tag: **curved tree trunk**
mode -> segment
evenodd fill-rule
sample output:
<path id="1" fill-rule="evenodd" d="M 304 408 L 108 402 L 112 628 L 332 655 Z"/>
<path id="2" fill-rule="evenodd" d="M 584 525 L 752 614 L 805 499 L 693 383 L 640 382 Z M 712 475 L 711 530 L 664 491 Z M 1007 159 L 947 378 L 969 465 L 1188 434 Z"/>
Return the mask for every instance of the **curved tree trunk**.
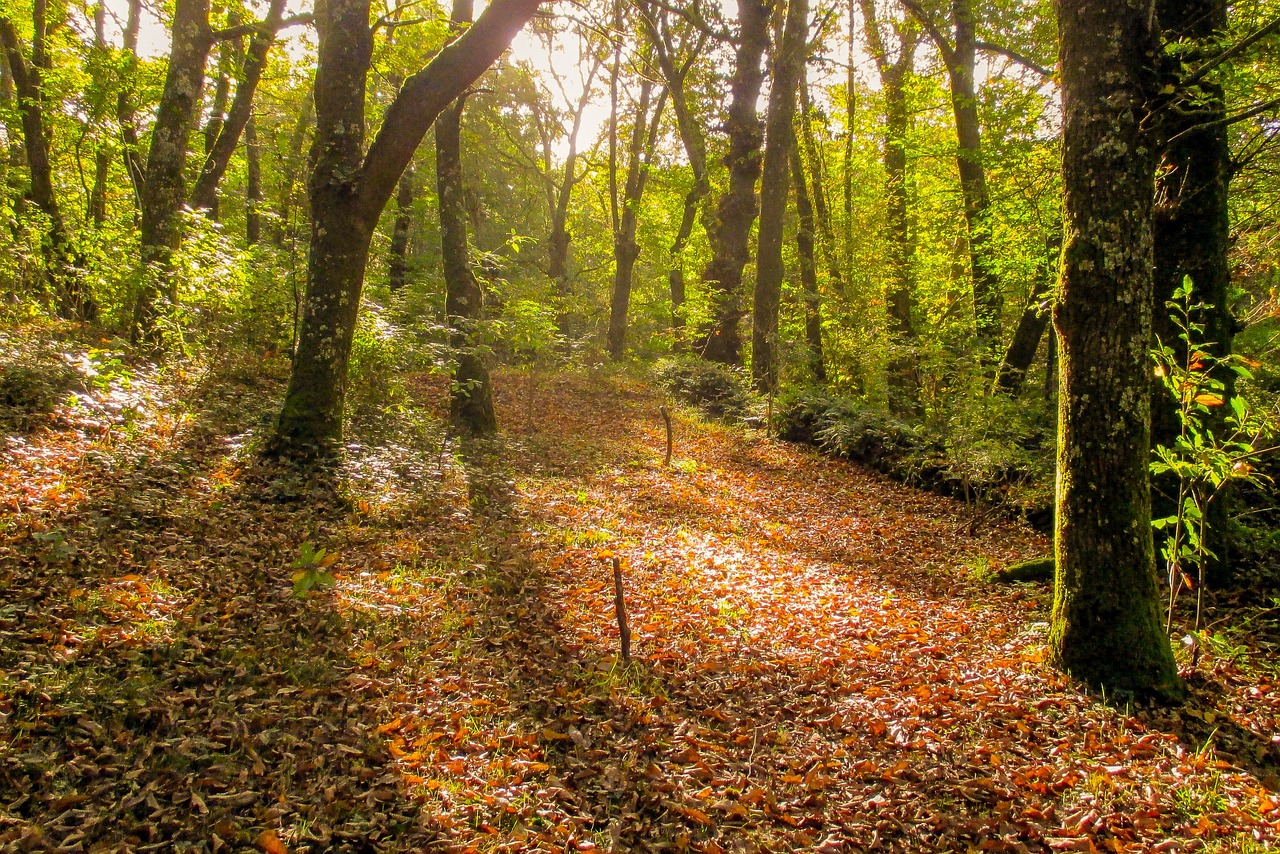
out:
<path id="1" fill-rule="evenodd" d="M 366 81 L 372 58 L 369 0 L 331 0 L 317 9 L 316 24 L 320 42 L 316 86 L 316 135 L 312 150 L 312 223 L 307 286 L 297 350 L 288 388 L 270 451 L 311 456 L 336 451 L 341 439 L 347 365 L 358 312 L 370 241 L 377 221 L 422 140 L 436 118 L 489 67 L 538 8 L 541 0 L 493 0 L 476 22 L 407 81 L 385 113 L 379 133 L 366 152 L 364 146 Z"/>
<path id="2" fill-rule="evenodd" d="M 763 141 L 757 106 L 763 79 L 762 58 L 769 41 L 768 26 L 772 3 L 767 0 L 743 0 L 739 4 L 739 30 L 731 99 L 727 123 L 729 149 L 724 159 L 729 171 L 729 188 L 719 199 L 715 216 L 708 229 L 714 254 L 703 273 L 712 315 L 709 327 L 701 332 L 700 353 L 708 360 L 734 365 L 742 365 L 742 344 L 739 326 L 744 314 L 742 307 L 742 274 L 749 258 L 750 232 L 758 211 L 756 185 L 761 173 L 761 146 Z"/>
<path id="3" fill-rule="evenodd" d="M 388 286 L 393 294 L 401 290 L 407 285 L 408 256 L 415 192 L 415 171 L 412 165 L 407 168 L 398 185 L 396 201 L 396 214 L 389 249 L 389 277 Z M 448 158 L 437 150 L 437 182 L 442 183 L 440 160 Z M 437 122 L 445 122 L 455 108 L 451 107 L 442 113 Z M 440 124 L 436 125 L 437 146 L 441 135 Z M 460 125 L 460 115 L 454 118 L 455 124 Z M 446 285 L 448 280 L 448 265 L 446 265 Z M 445 215 L 442 210 L 442 228 Z M 465 248 L 465 230 L 462 237 Z M 455 152 L 453 157 L 461 157 Z"/>
<path id="4" fill-rule="evenodd" d="M 211 137 L 207 137 L 207 153 L 192 191 L 190 202 L 192 208 L 210 210 L 216 218 L 217 204 L 217 190 L 252 114 L 254 97 L 282 22 L 285 0 L 271 0 L 271 4 L 258 32 L 254 34 L 245 53 L 242 73 L 237 81 L 234 97 L 225 118 L 218 122 Z"/>
<path id="5" fill-rule="evenodd" d="M 1055 532 L 1056 582 L 1049 640 L 1052 662 L 1073 676 L 1094 685 L 1168 699 L 1180 698 L 1183 689 L 1160 615 L 1150 520 L 1150 360 L 1153 154 L 1141 126 L 1150 106 L 1142 82 L 1153 79 L 1153 59 L 1158 53 L 1147 0 L 1060 0 L 1059 17 L 1062 79 L 1065 210 L 1063 268 L 1054 319 L 1060 342 L 1058 485 Z"/>

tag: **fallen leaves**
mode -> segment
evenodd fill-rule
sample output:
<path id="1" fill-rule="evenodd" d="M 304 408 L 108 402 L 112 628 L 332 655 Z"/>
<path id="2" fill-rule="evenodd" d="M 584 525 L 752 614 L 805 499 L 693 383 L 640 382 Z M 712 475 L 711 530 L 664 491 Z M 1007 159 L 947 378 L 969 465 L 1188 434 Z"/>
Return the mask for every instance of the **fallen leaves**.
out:
<path id="1" fill-rule="evenodd" d="M 0 466 L 0 503 L 21 510 L 0 531 L 0 850 L 52 840 L 69 850 L 116 846 L 260 851 L 383 850 L 1141 850 L 1247 840 L 1273 845 L 1280 830 L 1277 795 L 1259 776 L 1184 733 L 1200 726 L 1221 744 L 1267 752 L 1280 715 L 1273 683 L 1224 669 L 1206 704 L 1179 713 L 1107 708 L 1082 695 L 1044 665 L 1044 602 L 1034 593 L 974 586 L 961 554 L 1003 561 L 1044 549 L 1033 534 L 1006 524 L 971 537 L 962 507 L 782 444 L 676 418 L 681 465 L 662 469 L 653 450 L 665 444 L 649 391 L 625 380 L 561 375 L 539 379 L 540 430 L 468 458 L 429 430 L 416 446 L 370 443 L 354 447 L 342 490 L 260 465 L 244 451 L 243 425 L 257 420 L 236 391 L 211 383 L 193 417 L 156 411 L 132 438 L 52 433 L 24 437 L 31 454 Z M 620 666 L 607 558 L 622 558 L 636 651 L 631 667 Z M 290 597 L 292 571 L 333 556 L 333 588 Z M 500 377 L 502 412 L 524 411 L 516 377 Z M 442 384 L 417 378 L 422 394 L 440 395 Z"/>

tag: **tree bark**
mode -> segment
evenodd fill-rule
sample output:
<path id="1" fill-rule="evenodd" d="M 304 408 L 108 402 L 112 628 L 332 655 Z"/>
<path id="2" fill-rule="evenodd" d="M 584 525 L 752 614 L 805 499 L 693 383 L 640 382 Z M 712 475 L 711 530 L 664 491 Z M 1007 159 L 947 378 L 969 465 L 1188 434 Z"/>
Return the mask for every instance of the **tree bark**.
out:
<path id="1" fill-rule="evenodd" d="M 1191 90 L 1175 93 L 1175 107 L 1184 99 L 1180 109 L 1165 110 L 1159 133 L 1173 142 L 1164 144 L 1157 176 L 1154 227 L 1153 336 L 1183 356 L 1186 349 L 1170 319 L 1167 302 L 1186 276 L 1193 281 L 1193 302 L 1204 304 L 1194 319 L 1205 326 L 1202 340 L 1195 344 L 1221 360 L 1231 353 L 1235 322 L 1228 304 L 1230 285 L 1228 195 L 1231 168 L 1227 126 L 1211 124 L 1227 117 L 1223 87 L 1204 79 Z M 1227 30 L 1226 0 L 1157 0 L 1157 12 L 1167 40 L 1208 43 L 1183 60 L 1197 66 L 1217 50 L 1216 38 Z M 1223 535 L 1227 523 L 1226 504 L 1220 499 L 1211 504 L 1206 519 L 1210 541 L 1207 546 L 1218 556 L 1207 564 L 1207 579 L 1217 587 L 1230 580 L 1229 541 Z M 1180 431 L 1176 400 L 1155 380 L 1152 395 L 1152 442 L 1171 446 Z M 1167 475 L 1153 481 L 1157 517 L 1169 516 L 1176 509 L 1177 479 Z M 1224 367 L 1214 371 L 1214 376 L 1224 384 L 1226 396 L 1234 394 L 1235 373 Z"/>
<path id="2" fill-rule="evenodd" d="M 297 230 L 291 220 L 295 208 L 298 182 L 304 161 L 304 149 L 314 121 L 314 88 L 305 98 L 290 137 L 288 154 L 281 166 L 282 178 L 272 230 L 272 242 L 278 246 L 283 246 L 287 240 L 295 238 Z"/>
<path id="3" fill-rule="evenodd" d="M 997 370 L 994 387 L 995 392 L 1015 397 L 1019 394 L 1028 371 L 1033 363 L 1041 340 L 1050 323 L 1049 305 L 1042 295 L 1052 289 L 1052 280 L 1057 272 L 1058 261 L 1061 254 L 1061 237 L 1060 233 L 1047 243 L 1045 256 L 1040 268 L 1040 280 L 1033 285 L 1023 313 Z"/>
<path id="4" fill-rule="evenodd" d="M 457 360 L 450 398 L 450 423 L 456 430 L 473 435 L 489 435 L 497 431 L 490 376 L 480 351 L 477 334 L 483 308 L 483 293 L 472 267 L 468 240 L 464 174 L 462 169 L 460 129 L 465 100 L 463 95 L 441 113 L 435 124 L 436 164 L 441 232 L 442 261 L 446 286 L 446 320 L 450 328 L 451 341 Z M 473 14 L 473 0 L 453 0 L 452 21 L 455 30 L 471 22 Z"/>
<path id="5" fill-rule="evenodd" d="M 170 305 L 177 300 L 177 281 L 171 274 L 171 260 L 181 238 L 181 208 L 186 200 L 185 173 L 189 141 L 198 118 L 208 55 L 214 41 L 209 21 L 209 0 L 177 0 L 172 30 L 172 40 L 165 85 L 155 120 L 140 193 L 141 221 L 141 267 L 144 279 L 135 307 L 130 339 L 136 342 L 153 340 L 160 309 L 156 301 L 162 296 Z"/>
<path id="6" fill-rule="evenodd" d="M 608 348 L 611 360 L 618 361 L 624 356 L 634 267 L 640 251 L 636 238 L 639 208 L 649 176 L 649 164 L 656 146 L 659 127 L 667 95 L 665 88 L 659 93 L 651 115 L 649 111 L 654 83 L 647 75 L 641 82 L 641 89 L 627 152 L 628 161 L 626 178 L 621 201 L 618 228 L 614 241 L 615 273 L 610 309 Z"/>
<path id="7" fill-rule="evenodd" d="M 207 153 L 192 192 L 190 203 L 193 209 L 209 209 L 216 218 L 217 202 L 217 190 L 243 133 L 252 115 L 254 97 L 267 63 L 270 50 L 282 25 L 285 0 L 271 0 L 271 4 L 259 30 L 253 35 L 245 55 L 242 72 L 237 80 L 234 97 L 225 118 L 218 125 L 207 146 Z"/>
<path id="8" fill-rule="evenodd" d="M 1104 688 L 1172 700 L 1184 693 L 1161 617 L 1150 522 L 1150 355 L 1153 173 L 1152 145 L 1140 126 L 1149 109 L 1147 85 L 1154 80 L 1156 48 L 1150 0 L 1058 0 L 1062 87 L 1065 208 L 1063 270 L 1053 317 L 1060 344 L 1059 440 L 1055 535 L 1056 579 L 1049 643 L 1053 663 L 1076 678 Z"/>
<path id="9" fill-rule="evenodd" d="M 802 165 L 807 161 L 808 167 L 808 181 L 816 230 L 814 232 L 815 246 L 819 248 L 825 261 L 827 274 L 831 287 L 839 294 L 844 294 L 844 277 L 837 249 L 837 242 L 832 225 L 830 208 L 826 193 L 826 171 L 823 165 L 823 156 L 817 144 L 811 122 L 817 111 L 813 107 L 809 95 L 806 78 L 802 72 L 800 87 L 800 103 L 802 110 L 798 143 L 803 156 Z"/>
<path id="10" fill-rule="evenodd" d="M 769 41 L 768 26 L 773 0 L 743 0 L 739 4 L 739 32 L 727 125 L 729 148 L 724 160 L 729 172 L 729 186 L 718 202 L 715 216 L 708 229 L 714 256 L 703 273 L 712 315 L 710 325 L 701 333 L 700 352 L 705 359 L 732 365 L 742 365 L 742 344 L 739 326 L 744 314 L 742 307 L 742 274 L 749 257 L 750 232 L 758 211 L 756 183 L 762 173 L 761 148 L 763 137 L 758 116 L 757 105 L 763 79 L 762 58 Z"/>
<path id="11" fill-rule="evenodd" d="M 396 213 L 389 250 L 389 288 L 393 294 L 400 291 L 407 285 L 408 256 L 415 192 L 415 169 L 411 166 L 406 169 L 399 182 L 396 199 Z M 448 120 L 455 107 L 451 107 L 442 112 L 437 122 L 435 135 L 439 146 L 442 133 L 442 124 Z M 448 157 L 437 152 L 437 184 L 443 182 L 441 161 Z M 446 214 L 442 211 L 441 216 L 443 229 Z M 454 119 L 460 126 L 460 116 Z M 446 285 L 448 269 L 446 264 Z M 461 157 L 455 152 L 453 157 Z M 465 248 L 465 229 L 463 235 Z M 466 258 L 465 251 L 462 257 Z"/>
<path id="12" fill-rule="evenodd" d="M 66 319 L 91 320 L 97 316 L 97 308 L 78 271 L 76 257 L 54 188 L 41 79 L 45 64 L 45 4 L 38 0 L 34 8 L 35 20 L 31 62 L 23 55 L 21 42 L 12 21 L 6 17 L 0 17 L 0 38 L 14 86 L 21 122 L 25 155 L 30 176 L 29 199 L 48 219 L 43 248 L 46 272 L 59 314 Z"/>
<path id="13" fill-rule="evenodd" d="M 888 308 L 889 331 L 895 337 L 895 346 L 907 352 L 891 357 L 887 367 L 891 409 L 901 415 L 921 415 L 920 382 L 914 349 L 917 336 L 914 324 L 915 286 L 913 271 L 914 251 L 908 213 L 906 140 L 910 122 L 905 84 L 913 73 L 916 32 L 904 24 L 897 25 L 898 47 L 897 58 L 890 58 L 881 35 L 874 0 L 861 0 L 866 35 L 878 68 L 885 100 L 884 163 L 886 178 L 886 229 L 890 282 L 886 292 Z"/>
<path id="14" fill-rule="evenodd" d="M 968 237 L 977 341 L 984 360 L 988 361 L 1000 338 L 1003 301 L 995 260 L 989 243 L 990 233 L 988 218 L 990 203 L 981 151 L 981 129 L 975 80 L 977 45 L 973 0 L 952 0 L 952 37 L 949 41 L 916 0 L 908 0 L 907 7 L 926 29 L 939 52 L 948 73 L 958 145 L 957 158 Z"/>
<path id="15" fill-rule="evenodd" d="M 690 166 L 693 182 L 685 196 L 680 224 L 671 245 L 668 276 L 671 306 L 673 345 L 678 351 L 684 344 L 686 287 L 683 254 L 688 245 L 696 220 L 700 213 L 705 227 L 713 213 L 705 203 L 710 193 L 710 183 L 707 174 L 706 146 L 701 124 L 693 114 L 688 102 L 686 83 L 689 68 L 705 46 L 707 36 L 700 34 L 686 60 L 677 66 L 671 37 L 666 25 L 666 14 L 656 22 L 643 9 L 642 18 L 669 93 L 680 139 Z"/>
<path id="16" fill-rule="evenodd" d="M 263 200 L 261 181 L 261 153 L 257 133 L 255 119 L 251 114 L 245 124 L 244 137 L 246 164 L 246 243 L 251 246 L 259 243 L 261 234 L 261 220 L 260 211 Z"/>
<path id="17" fill-rule="evenodd" d="M 797 143 L 791 152 L 792 180 L 796 195 L 798 222 L 796 237 L 800 274 L 803 290 L 803 305 L 805 316 L 805 327 L 809 369 L 814 380 L 824 384 L 827 379 L 823 350 L 822 329 L 821 298 L 817 280 L 814 249 L 815 219 L 802 157 Z"/>
<path id="18" fill-rule="evenodd" d="M 752 377 L 761 394 L 777 391 L 779 370 L 778 345 L 779 309 L 784 268 L 782 253 L 785 217 L 790 179 L 789 168 L 793 144 L 796 91 L 804 63 L 808 26 L 808 0 L 789 0 L 781 42 L 775 51 L 774 69 L 766 117 L 766 136 L 761 181 L 761 200 L 757 250 L 757 272 L 754 294 L 752 332 Z"/>
<path id="19" fill-rule="evenodd" d="M 541 0 L 493 0 L 475 23 L 407 81 L 386 112 L 378 135 L 364 152 L 366 82 L 372 55 L 369 0 L 330 0 L 317 10 L 316 23 L 319 39 L 316 91 L 316 135 L 312 150 L 311 202 L 312 222 L 307 288 L 293 369 L 271 451 L 311 456 L 335 451 L 341 439 L 346 373 L 371 239 L 377 220 L 424 136 L 436 118 L 490 66 L 539 7 Z"/>

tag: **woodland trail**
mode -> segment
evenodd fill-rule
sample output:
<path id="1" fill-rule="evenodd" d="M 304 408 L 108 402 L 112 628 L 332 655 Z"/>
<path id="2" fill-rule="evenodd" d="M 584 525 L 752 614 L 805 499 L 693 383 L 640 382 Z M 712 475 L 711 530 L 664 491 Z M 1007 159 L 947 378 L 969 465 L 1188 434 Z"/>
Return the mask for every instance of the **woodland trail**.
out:
<path id="1" fill-rule="evenodd" d="M 967 508 L 793 446 L 677 413 L 675 461 L 663 468 L 660 398 L 638 382 L 607 374 L 509 374 L 499 377 L 500 442 L 462 448 L 427 429 L 354 446 L 339 477 L 319 480 L 257 464 L 243 429 L 247 409 L 270 406 L 270 392 L 209 390 L 202 410 L 180 419 L 159 404 L 149 426 L 112 442 L 50 431 L 24 439 L 0 480 L 0 497 L 13 510 L 0 549 L 0 850 L 378 850 L 1027 851 L 1269 850 L 1280 833 L 1275 774 L 1280 705 L 1274 683 L 1239 659 L 1203 664 L 1194 705 L 1181 711 L 1101 705 L 1044 665 L 1045 589 L 992 587 L 981 571 L 1046 550 L 1045 540 L 1010 522 L 974 528 Z M 610 560 L 622 558 L 633 634 L 631 667 L 620 665 Z M 300 600 L 291 595 L 291 577 L 308 566 L 336 582 Z M 412 385 L 420 400 L 440 401 L 440 383 L 426 379 Z M 309 561 L 303 542 L 328 552 Z"/>

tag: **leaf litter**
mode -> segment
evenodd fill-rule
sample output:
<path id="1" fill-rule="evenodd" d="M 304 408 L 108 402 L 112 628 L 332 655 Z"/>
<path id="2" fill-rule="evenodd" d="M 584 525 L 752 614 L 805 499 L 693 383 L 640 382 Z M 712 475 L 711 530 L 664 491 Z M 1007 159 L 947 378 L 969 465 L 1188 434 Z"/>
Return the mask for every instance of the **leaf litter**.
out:
<path id="1" fill-rule="evenodd" d="M 280 382 L 278 362 L 155 381 L 127 430 L 105 406 L 10 440 L 0 487 L 0 850 L 383 851 L 641 850 L 752 851 L 1266 851 L 1280 836 L 1276 671 L 1248 653 L 1201 656 L 1190 706 L 1176 711 L 1099 702 L 1045 665 L 1046 591 L 989 586 L 975 569 L 1044 553 L 1044 539 L 1010 522 L 974 528 L 967 508 L 811 452 L 676 412 L 676 460 L 664 468 L 660 398 L 639 382 L 604 373 L 500 376 L 501 441 L 463 445 L 438 431 L 444 382 L 423 374 L 410 382 L 419 404 L 386 431 L 357 430 L 343 469 L 318 474 L 259 463 L 253 447 Z M 633 639 L 631 666 L 619 662 L 611 567 L 621 558 Z M 331 582 L 295 594 L 296 575 L 320 567 Z"/>

